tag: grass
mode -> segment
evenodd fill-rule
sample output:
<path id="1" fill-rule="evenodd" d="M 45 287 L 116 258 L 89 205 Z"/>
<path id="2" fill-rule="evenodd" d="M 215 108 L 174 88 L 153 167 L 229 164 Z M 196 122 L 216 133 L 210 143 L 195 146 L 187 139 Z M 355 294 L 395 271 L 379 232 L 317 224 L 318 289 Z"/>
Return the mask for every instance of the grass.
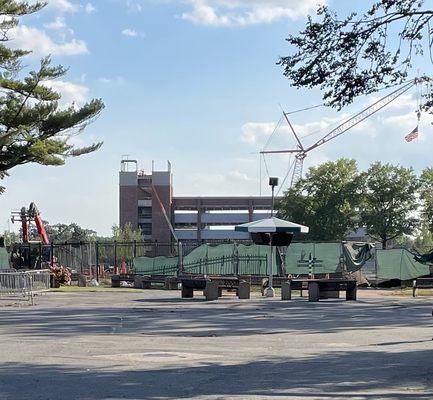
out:
<path id="1" fill-rule="evenodd" d="M 136 292 L 142 292 L 142 289 L 126 288 L 121 287 L 119 288 L 114 288 L 106 286 L 93 287 L 93 286 L 84 287 L 72 286 L 62 286 L 59 288 L 54 288 L 50 289 L 50 292 L 70 293 L 81 292 L 129 292 L 127 293 Z"/>

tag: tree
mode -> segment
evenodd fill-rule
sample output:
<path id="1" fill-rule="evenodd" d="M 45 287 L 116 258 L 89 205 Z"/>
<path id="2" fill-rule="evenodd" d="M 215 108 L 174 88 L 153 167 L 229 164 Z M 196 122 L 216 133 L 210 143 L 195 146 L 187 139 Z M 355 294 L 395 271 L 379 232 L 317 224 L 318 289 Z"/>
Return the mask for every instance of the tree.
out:
<path id="1" fill-rule="evenodd" d="M 134 246 L 133 242 L 142 242 L 142 237 L 140 229 L 134 229 L 130 223 L 128 223 L 121 227 L 115 225 L 112 229 L 113 231 L 113 239 L 116 243 L 117 249 L 117 255 L 118 259 L 125 261 L 129 261 L 133 259 L 134 255 Z M 136 255 L 139 256 L 143 254 L 144 248 L 139 246 L 138 248 L 136 245 Z"/>
<path id="2" fill-rule="evenodd" d="M 31 72 L 23 79 L 24 69 L 22 62 L 24 57 L 31 52 L 24 50 L 13 50 L 5 45 L 10 39 L 8 34 L 18 23 L 18 18 L 41 10 L 47 4 L 40 2 L 30 5 L 26 2 L 11 0 L 0 0 L 0 14 L 2 18 L 0 24 L 0 85 L 1 89 L 0 104 L 0 179 L 4 178 L 12 168 L 28 163 L 36 163 L 44 165 L 63 165 L 66 158 L 78 156 L 92 152 L 100 148 L 102 142 L 83 147 L 75 147 L 70 141 L 71 136 L 81 133 L 88 124 L 100 113 L 104 106 L 102 100 L 96 99 L 91 101 L 81 107 L 74 105 L 64 108 L 59 107 L 60 94 L 49 88 L 49 82 L 65 75 L 67 70 L 61 66 L 52 66 L 50 57 L 43 58 L 38 69 Z"/>
<path id="3" fill-rule="evenodd" d="M 377 0 L 361 17 L 355 13 L 341 19 L 327 7 L 319 7 L 316 18 L 308 17 L 305 29 L 296 36 L 289 36 L 287 40 L 296 49 L 293 54 L 280 58 L 279 64 L 283 66 L 285 75 L 295 87 L 318 88 L 324 91 L 323 98 L 327 105 L 339 108 L 351 103 L 356 96 L 372 93 L 381 88 L 401 83 L 407 79 L 417 56 L 422 57 L 427 53 L 433 62 L 431 50 L 433 30 L 432 18 L 433 10 L 424 7 L 425 0 Z M 422 107 L 427 110 L 433 108 L 433 96 L 431 92 L 426 94 Z"/>
<path id="4" fill-rule="evenodd" d="M 59 224 L 52 225 L 45 225 L 50 241 L 59 243 L 62 242 L 88 242 L 92 240 L 96 237 L 96 232 L 90 229 L 82 228 L 76 223 L 66 224 Z"/>
<path id="5" fill-rule="evenodd" d="M 365 183 L 365 187 L 360 215 L 362 225 L 366 227 L 368 234 L 376 240 L 380 239 L 383 249 L 386 249 L 388 242 L 403 235 L 411 235 L 419 222 L 414 216 L 418 207 L 417 198 L 417 191 L 419 187 L 419 182 L 412 169 L 375 162 L 370 167 L 364 175 Z"/>
<path id="6" fill-rule="evenodd" d="M 357 227 L 357 208 L 360 203 L 360 198 L 362 183 L 355 160 L 341 159 L 334 162 L 327 162 L 317 167 L 310 168 L 304 179 L 300 180 L 297 184 L 286 192 L 278 206 L 279 216 L 306 225 L 310 227 L 309 239 L 316 240 L 342 240 L 352 230 Z"/>
<path id="7" fill-rule="evenodd" d="M 414 246 L 419 252 L 424 253 L 425 253 L 433 249 L 433 235 L 426 224 L 422 220 L 421 225 L 419 231 L 414 241 Z"/>
<path id="8" fill-rule="evenodd" d="M 422 210 L 421 214 L 423 221 L 432 234 L 433 232 L 433 168 L 429 167 L 424 170 L 421 175 L 420 180 L 420 198 L 422 202 Z"/>

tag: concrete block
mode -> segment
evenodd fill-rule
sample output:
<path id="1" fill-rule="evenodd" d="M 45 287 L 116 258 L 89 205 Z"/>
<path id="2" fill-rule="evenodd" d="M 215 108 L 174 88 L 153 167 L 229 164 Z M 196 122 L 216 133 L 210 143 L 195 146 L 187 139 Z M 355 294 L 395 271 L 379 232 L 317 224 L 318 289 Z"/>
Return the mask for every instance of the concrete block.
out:
<path id="1" fill-rule="evenodd" d="M 238 295 L 239 299 L 250 299 L 250 296 L 251 286 L 249 282 L 242 280 L 239 283 L 238 291 Z"/>
<path id="2" fill-rule="evenodd" d="M 282 282 L 281 287 L 281 300 L 291 300 L 291 287 L 290 282 Z"/>
<path id="3" fill-rule="evenodd" d="M 308 285 L 309 301 L 312 302 L 318 302 L 319 300 L 319 284 L 316 282 L 309 282 Z"/>
<path id="4" fill-rule="evenodd" d="M 142 277 L 138 275 L 137 275 L 135 276 L 134 277 L 134 288 L 143 289 L 143 284 Z"/>
<path id="5" fill-rule="evenodd" d="M 193 288 L 186 287 L 182 285 L 181 293 L 181 297 L 184 298 L 193 298 Z"/>
<path id="6" fill-rule="evenodd" d="M 87 285 L 87 281 L 85 276 L 81 274 L 78 274 L 77 279 L 78 277 L 78 286 L 81 287 L 86 287 Z"/>
<path id="7" fill-rule="evenodd" d="M 218 299 L 219 289 L 217 282 L 207 281 L 205 291 L 205 296 L 207 301 L 217 300 Z"/>

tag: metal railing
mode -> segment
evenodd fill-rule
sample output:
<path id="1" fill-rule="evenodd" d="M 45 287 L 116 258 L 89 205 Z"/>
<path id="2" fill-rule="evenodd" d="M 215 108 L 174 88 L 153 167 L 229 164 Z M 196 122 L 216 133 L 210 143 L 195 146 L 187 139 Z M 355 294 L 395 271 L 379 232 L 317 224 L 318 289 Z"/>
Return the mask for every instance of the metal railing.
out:
<path id="1" fill-rule="evenodd" d="M 12 269 L 10 270 L 0 270 L 0 297 L 22 297 L 33 303 L 33 298 L 35 293 L 39 293 L 50 289 L 50 278 L 51 274 L 50 270 L 17 271 Z"/>

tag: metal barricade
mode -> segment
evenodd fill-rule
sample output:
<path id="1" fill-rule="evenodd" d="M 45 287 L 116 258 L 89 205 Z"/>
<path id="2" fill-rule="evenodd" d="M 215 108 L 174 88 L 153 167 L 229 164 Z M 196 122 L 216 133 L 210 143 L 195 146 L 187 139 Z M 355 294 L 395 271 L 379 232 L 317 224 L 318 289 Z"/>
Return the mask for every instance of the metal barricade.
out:
<path id="1" fill-rule="evenodd" d="M 37 270 L 27 271 L 5 270 L 0 270 L 0 297 L 22 297 L 33 303 L 33 297 L 35 293 L 39 293 L 50 289 L 50 270 Z"/>

